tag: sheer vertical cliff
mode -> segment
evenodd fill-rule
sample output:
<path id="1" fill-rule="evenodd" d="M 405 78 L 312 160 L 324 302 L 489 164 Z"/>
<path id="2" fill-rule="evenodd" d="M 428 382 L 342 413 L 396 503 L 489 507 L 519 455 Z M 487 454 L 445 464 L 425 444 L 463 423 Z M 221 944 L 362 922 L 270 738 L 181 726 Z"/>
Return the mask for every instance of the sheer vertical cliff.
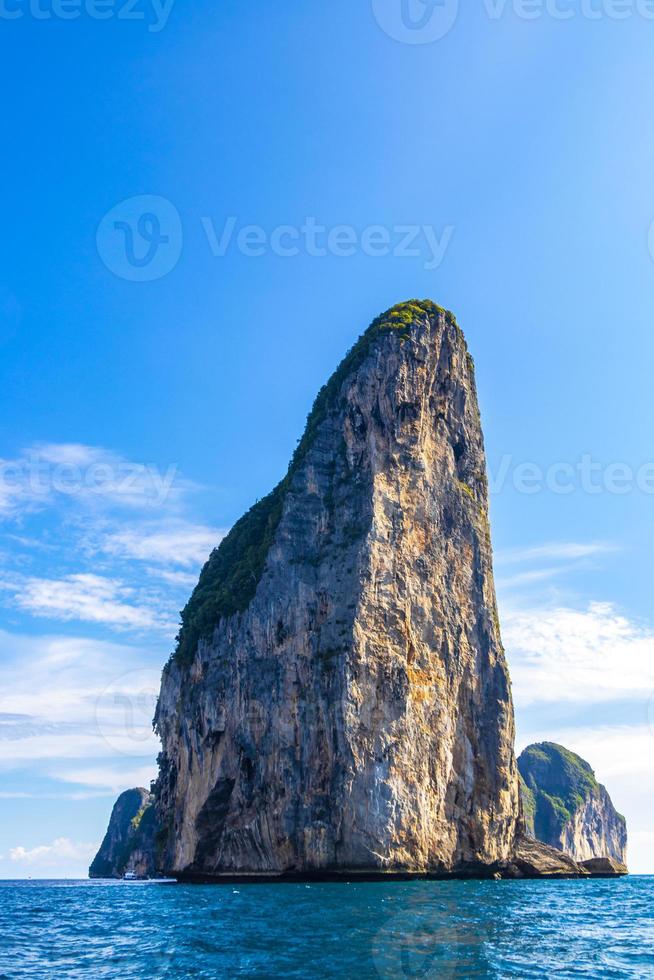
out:
<path id="1" fill-rule="evenodd" d="M 191 875 L 339 872 L 449 871 L 509 860 L 520 817 L 510 684 L 499 634 L 493 578 L 484 451 L 472 361 L 454 316 L 425 300 L 395 307 L 372 324 L 320 393 L 284 482 L 242 518 L 212 555 L 183 614 L 177 652 L 166 667 L 155 721 L 163 746 L 157 790 L 159 860 L 166 870 Z"/>

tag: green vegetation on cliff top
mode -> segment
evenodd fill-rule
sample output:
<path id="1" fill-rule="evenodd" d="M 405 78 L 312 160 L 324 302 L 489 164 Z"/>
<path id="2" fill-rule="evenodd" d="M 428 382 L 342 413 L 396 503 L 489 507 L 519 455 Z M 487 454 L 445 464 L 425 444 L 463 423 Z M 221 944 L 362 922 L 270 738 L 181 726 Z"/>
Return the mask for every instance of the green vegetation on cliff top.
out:
<path id="1" fill-rule="evenodd" d="M 598 791 L 599 785 L 590 765 L 573 752 L 555 743 L 545 742 L 528 746 L 518 758 L 518 766 L 521 778 L 523 807 L 528 830 L 539 839 L 549 843 L 557 837 L 563 827 L 590 796 Z"/>
<path id="2" fill-rule="evenodd" d="M 397 305 L 376 318 L 347 354 L 327 383 L 319 392 L 308 418 L 304 433 L 294 453 L 286 475 L 272 492 L 253 506 L 233 527 L 210 557 L 202 570 L 198 584 L 181 614 L 181 622 L 174 659 L 181 665 L 191 663 L 200 639 L 209 637 L 220 620 L 245 610 L 253 598 L 265 566 L 265 562 L 282 514 L 285 497 L 292 479 L 312 445 L 322 422 L 337 405 L 342 384 L 365 360 L 378 336 L 396 331 L 403 340 L 409 337 L 412 325 L 426 315 L 441 316 L 456 327 L 455 315 L 429 300 L 413 300 Z"/>

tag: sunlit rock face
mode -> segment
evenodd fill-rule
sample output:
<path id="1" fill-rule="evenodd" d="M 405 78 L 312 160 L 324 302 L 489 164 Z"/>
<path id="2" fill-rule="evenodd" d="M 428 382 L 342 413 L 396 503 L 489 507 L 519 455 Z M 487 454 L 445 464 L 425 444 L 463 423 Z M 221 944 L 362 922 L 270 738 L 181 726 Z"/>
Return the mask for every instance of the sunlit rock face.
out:
<path id="1" fill-rule="evenodd" d="M 369 328 L 319 396 L 285 481 L 241 520 L 208 563 L 186 611 L 178 651 L 164 671 L 156 722 L 163 746 L 157 796 L 162 863 L 166 870 L 185 875 L 451 871 L 509 860 L 520 820 L 511 692 L 499 631 L 493 578 L 484 451 L 472 361 L 454 317 L 429 302 L 411 302 L 386 313 Z"/>

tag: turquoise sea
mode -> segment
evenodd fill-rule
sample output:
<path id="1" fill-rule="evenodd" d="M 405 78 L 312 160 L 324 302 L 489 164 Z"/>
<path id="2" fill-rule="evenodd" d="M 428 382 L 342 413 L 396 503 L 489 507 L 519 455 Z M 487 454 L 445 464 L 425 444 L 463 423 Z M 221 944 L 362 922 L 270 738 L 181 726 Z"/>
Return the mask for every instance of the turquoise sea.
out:
<path id="1" fill-rule="evenodd" d="M 236 977 L 333 978 L 529 978 L 533 977 L 654 978 L 654 876 L 616 880 L 542 882 L 474 881 L 349 884 L 198 886 L 155 883 L 56 881 L 0 882 L 0 977 L 5 978 L 229 978 Z"/>

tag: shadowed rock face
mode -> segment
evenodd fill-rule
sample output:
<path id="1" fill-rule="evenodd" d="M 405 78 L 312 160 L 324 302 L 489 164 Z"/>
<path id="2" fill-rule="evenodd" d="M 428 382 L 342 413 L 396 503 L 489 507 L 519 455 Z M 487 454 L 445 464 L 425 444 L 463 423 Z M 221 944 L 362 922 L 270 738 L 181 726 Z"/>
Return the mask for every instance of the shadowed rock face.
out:
<path id="1" fill-rule="evenodd" d="M 375 321 L 320 395 L 285 481 L 241 520 L 210 560 L 185 611 L 177 654 L 165 668 L 155 721 L 163 743 L 157 797 L 164 869 L 180 874 L 442 871 L 488 866 L 510 859 L 519 823 L 519 786 L 513 748 L 514 722 L 508 675 L 499 634 L 492 570 L 485 463 L 472 360 L 454 318 L 429 302 L 404 304 Z"/>
<path id="2" fill-rule="evenodd" d="M 135 788 L 121 794 L 114 805 L 107 832 L 99 850 L 89 869 L 89 878 L 119 878 L 129 869 L 135 871 L 139 877 L 152 877 L 155 873 L 155 851 L 156 819 L 152 795 L 144 788 Z"/>
<path id="3" fill-rule="evenodd" d="M 588 862 L 597 858 L 608 858 L 622 865 L 626 864 L 627 833 L 625 819 L 616 810 L 606 789 L 598 783 L 590 765 L 575 754 L 557 744 L 545 742 L 530 746 L 523 751 L 518 761 L 522 784 L 523 803 L 528 833 L 545 843 L 561 850 L 579 862 Z"/>

